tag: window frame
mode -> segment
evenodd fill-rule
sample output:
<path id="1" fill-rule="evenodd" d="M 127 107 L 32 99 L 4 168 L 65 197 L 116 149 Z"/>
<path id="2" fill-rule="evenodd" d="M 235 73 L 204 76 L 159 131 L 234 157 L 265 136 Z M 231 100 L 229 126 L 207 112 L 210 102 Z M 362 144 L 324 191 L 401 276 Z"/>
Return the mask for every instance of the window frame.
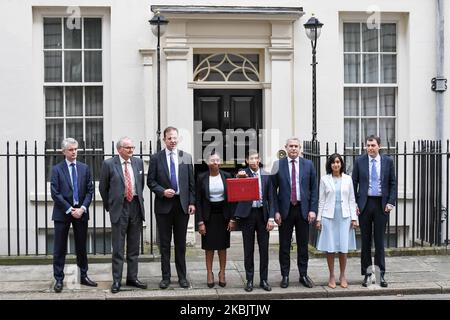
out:
<path id="1" fill-rule="evenodd" d="M 376 135 L 380 135 L 380 120 L 385 119 L 394 119 L 395 123 L 394 134 L 394 141 L 397 141 L 398 133 L 399 93 L 399 63 L 398 59 L 399 53 L 399 36 L 400 20 L 383 19 L 380 23 L 380 28 L 377 29 L 377 51 L 363 51 L 363 24 L 367 22 L 367 15 L 363 20 L 362 18 L 348 17 L 344 16 L 341 20 L 342 37 L 340 42 L 342 47 L 342 60 L 343 72 L 342 77 L 343 89 L 342 93 L 343 111 L 343 135 L 345 147 L 345 153 L 350 155 L 354 152 L 361 153 L 361 145 L 365 144 L 365 137 L 363 134 L 362 123 L 364 119 L 376 119 L 377 127 Z M 359 51 L 345 51 L 344 44 L 344 26 L 348 23 L 357 23 L 360 25 L 359 32 Z M 396 51 L 388 52 L 381 51 L 381 24 L 395 24 L 396 30 Z M 377 56 L 378 64 L 378 83 L 364 83 L 364 77 L 363 58 L 364 54 L 373 54 Z M 396 81 L 392 83 L 381 83 L 382 68 L 381 59 L 382 55 L 395 55 Z M 380 115 L 380 88 L 394 88 L 394 95 L 395 111 L 394 115 Z M 345 82 L 345 56 L 348 54 L 355 54 L 359 55 L 359 82 Z M 376 115 L 363 115 L 362 110 L 363 107 L 362 102 L 363 88 L 377 88 L 377 100 Z M 347 88 L 353 88 L 358 89 L 358 115 L 345 115 L 345 92 Z M 345 122 L 348 118 L 358 120 L 358 134 L 360 142 L 350 145 L 346 145 L 346 129 Z M 382 145 L 382 149 L 386 149 L 394 147 L 393 145 Z"/>
<path id="2" fill-rule="evenodd" d="M 86 120 L 93 119 L 100 119 L 104 122 L 105 113 L 104 94 L 104 41 L 104 16 L 100 15 L 83 15 L 80 17 L 81 21 L 81 48 L 74 48 L 65 49 L 64 23 L 67 16 L 61 15 L 42 15 L 42 37 L 41 48 L 42 56 L 45 57 L 45 52 L 61 52 L 61 82 L 45 82 L 45 59 L 43 59 L 43 88 L 44 110 L 44 123 L 48 120 L 63 120 L 63 137 L 67 136 L 67 121 L 70 120 L 82 119 L 83 137 L 83 141 L 79 141 L 80 144 L 86 141 Z M 61 48 L 45 48 L 44 37 L 44 23 L 46 18 L 57 18 L 61 20 Z M 102 68 L 101 72 L 102 82 L 85 82 L 85 52 L 101 52 Z M 85 48 L 84 37 L 85 30 L 84 25 L 85 18 L 93 18 L 100 19 L 101 27 L 101 48 Z M 81 51 L 81 82 L 65 82 L 65 53 L 70 51 L 77 52 Z M 45 89 L 49 87 L 62 88 L 62 99 L 63 111 L 62 116 L 47 116 L 46 109 L 46 102 Z M 86 87 L 102 87 L 102 116 L 86 116 Z M 66 103 L 66 91 L 68 87 L 82 87 L 82 114 L 75 116 L 67 116 Z M 46 148 L 46 151 L 61 151 L 58 144 L 56 148 Z M 91 151 L 91 146 L 86 146 L 86 150 Z M 49 140 L 45 131 L 45 141 Z M 103 124 L 103 141 L 105 129 Z M 102 148 L 103 146 L 98 146 Z"/>

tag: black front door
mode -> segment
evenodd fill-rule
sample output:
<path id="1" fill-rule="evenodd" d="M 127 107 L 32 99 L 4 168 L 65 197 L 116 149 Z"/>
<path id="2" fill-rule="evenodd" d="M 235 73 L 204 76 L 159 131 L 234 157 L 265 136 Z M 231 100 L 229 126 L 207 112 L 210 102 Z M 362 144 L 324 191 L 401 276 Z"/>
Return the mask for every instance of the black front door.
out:
<path id="1" fill-rule="evenodd" d="M 222 89 L 210 90 L 199 89 L 194 91 L 194 120 L 196 124 L 195 128 L 196 132 L 195 136 L 197 140 L 201 138 L 202 141 L 195 141 L 196 146 L 201 144 L 201 155 L 197 147 L 195 157 L 198 163 L 203 157 L 203 151 L 208 145 L 221 143 L 222 148 L 218 148 L 224 160 L 222 167 L 228 171 L 234 171 L 241 167 L 245 161 L 245 155 L 249 148 L 256 148 L 259 150 L 259 141 L 258 137 L 259 131 L 262 127 L 262 90 L 246 89 Z M 209 136 L 208 132 L 216 133 L 216 137 L 221 132 L 221 141 L 216 141 Z M 196 166 L 197 172 L 206 170 L 205 164 Z M 244 139 L 238 139 L 239 135 L 246 138 Z"/>

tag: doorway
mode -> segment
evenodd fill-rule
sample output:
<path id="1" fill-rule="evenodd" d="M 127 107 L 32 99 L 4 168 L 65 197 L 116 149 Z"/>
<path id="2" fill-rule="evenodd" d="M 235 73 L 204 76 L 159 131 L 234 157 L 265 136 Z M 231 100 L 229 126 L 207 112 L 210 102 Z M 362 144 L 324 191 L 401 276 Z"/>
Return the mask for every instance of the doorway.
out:
<path id="1" fill-rule="evenodd" d="M 205 139 L 207 131 L 212 132 L 221 133 L 221 141 L 214 141 L 215 144 L 222 143 L 221 155 L 223 159 L 222 169 L 229 172 L 234 173 L 245 165 L 245 156 L 250 147 L 260 149 L 259 134 L 259 130 L 263 128 L 262 123 L 262 90 L 258 89 L 198 89 L 194 91 L 194 121 L 199 121 L 202 125 L 195 134 L 196 137 L 202 137 L 201 146 L 201 154 L 195 154 L 196 163 L 195 168 L 196 174 L 208 169 L 205 163 L 199 164 L 199 160 L 203 158 L 203 151 L 211 144 L 211 140 Z M 234 134 L 237 132 L 245 132 L 245 139 L 238 139 Z M 256 136 L 250 134 L 256 132 Z M 230 148 L 234 148 L 232 154 Z M 195 141 L 196 144 L 201 142 Z"/>

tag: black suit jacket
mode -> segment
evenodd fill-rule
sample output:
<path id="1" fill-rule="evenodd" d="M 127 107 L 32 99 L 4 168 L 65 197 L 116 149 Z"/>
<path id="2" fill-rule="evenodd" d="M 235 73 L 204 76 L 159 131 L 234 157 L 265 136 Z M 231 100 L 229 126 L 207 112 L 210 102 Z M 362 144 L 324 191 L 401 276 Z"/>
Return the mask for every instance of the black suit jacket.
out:
<path id="1" fill-rule="evenodd" d="M 171 211 L 173 203 L 170 199 L 164 197 L 164 190 L 171 188 L 170 175 L 166 155 L 166 150 L 164 149 L 151 156 L 150 164 L 148 172 L 147 184 L 151 191 L 155 193 L 155 214 L 166 214 Z M 195 205 L 195 185 L 192 160 L 191 155 L 181 150 L 178 150 L 178 179 L 179 193 L 181 205 L 185 214 L 189 214 L 188 209 L 189 205 Z"/>
<path id="2" fill-rule="evenodd" d="M 99 190 L 102 197 L 103 203 L 105 210 L 109 212 L 111 223 L 117 223 L 122 213 L 123 205 L 125 197 L 125 185 L 123 171 L 119 156 L 115 156 L 115 157 L 105 160 L 102 166 L 102 172 L 99 186 Z M 131 165 L 133 169 L 136 190 L 139 200 L 142 219 L 145 220 L 143 192 L 144 180 L 143 163 L 142 159 L 135 157 L 130 157 Z"/>
<path id="3" fill-rule="evenodd" d="M 275 201 L 276 197 L 272 183 L 270 174 L 260 169 L 261 180 L 262 194 L 263 207 L 264 217 L 265 222 L 267 223 L 268 219 L 274 217 L 275 212 L 273 202 Z M 234 215 L 237 218 L 246 218 L 250 215 L 253 201 L 246 201 L 244 202 L 238 202 L 236 208 Z M 245 171 L 249 177 L 253 177 L 252 171 L 247 167 Z"/>
<path id="4" fill-rule="evenodd" d="M 208 221 L 210 217 L 210 202 L 209 198 L 210 194 L 209 185 L 209 171 L 198 174 L 196 185 L 196 209 L 197 221 L 199 222 L 203 221 L 204 222 Z M 230 219 L 232 215 L 232 208 L 231 204 L 227 200 L 227 190 L 226 179 L 231 178 L 231 174 L 224 171 L 220 170 L 220 175 L 224 185 L 224 193 L 225 197 L 224 210 L 224 215 L 225 219 Z"/>
<path id="5" fill-rule="evenodd" d="M 318 211 L 318 193 L 316 171 L 313 164 L 310 160 L 299 157 L 299 163 L 300 191 L 302 216 L 306 220 L 310 211 L 317 213 Z M 272 171 L 272 178 L 274 190 L 277 194 L 278 201 L 274 201 L 275 209 L 274 207 L 275 212 L 280 212 L 282 219 L 286 219 L 288 217 L 290 205 L 291 185 L 291 179 L 289 173 L 288 161 L 290 158 L 286 157 L 275 162 Z"/>
<path id="6" fill-rule="evenodd" d="M 54 202 L 52 220 L 57 221 L 68 221 L 71 215 L 65 213 L 69 208 L 73 206 L 73 189 L 69 171 L 65 159 L 52 168 L 51 181 L 51 196 Z M 89 168 L 86 164 L 76 161 L 77 174 L 78 180 L 78 188 L 79 206 L 85 206 L 87 211 L 82 215 L 81 220 L 89 220 L 89 213 L 88 209 L 92 199 L 94 189 Z"/>
<path id="7" fill-rule="evenodd" d="M 369 156 L 366 154 L 357 158 L 355 162 L 352 174 L 355 196 L 358 207 L 361 212 L 363 211 L 367 202 L 369 183 Z M 394 164 L 392 158 L 386 155 L 381 155 L 381 181 L 382 203 L 383 211 L 387 203 L 394 205 L 396 204 L 397 194 L 397 189 Z"/>

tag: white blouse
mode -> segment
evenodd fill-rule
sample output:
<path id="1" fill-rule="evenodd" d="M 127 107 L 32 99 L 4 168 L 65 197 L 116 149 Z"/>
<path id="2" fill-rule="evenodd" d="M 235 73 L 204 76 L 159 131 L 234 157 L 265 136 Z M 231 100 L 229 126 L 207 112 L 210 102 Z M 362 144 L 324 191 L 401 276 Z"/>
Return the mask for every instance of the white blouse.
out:
<path id="1" fill-rule="evenodd" d="M 220 174 L 216 176 L 209 176 L 209 190 L 210 196 L 209 198 L 210 202 L 218 202 L 223 201 L 225 200 L 224 193 L 224 185 Z"/>

